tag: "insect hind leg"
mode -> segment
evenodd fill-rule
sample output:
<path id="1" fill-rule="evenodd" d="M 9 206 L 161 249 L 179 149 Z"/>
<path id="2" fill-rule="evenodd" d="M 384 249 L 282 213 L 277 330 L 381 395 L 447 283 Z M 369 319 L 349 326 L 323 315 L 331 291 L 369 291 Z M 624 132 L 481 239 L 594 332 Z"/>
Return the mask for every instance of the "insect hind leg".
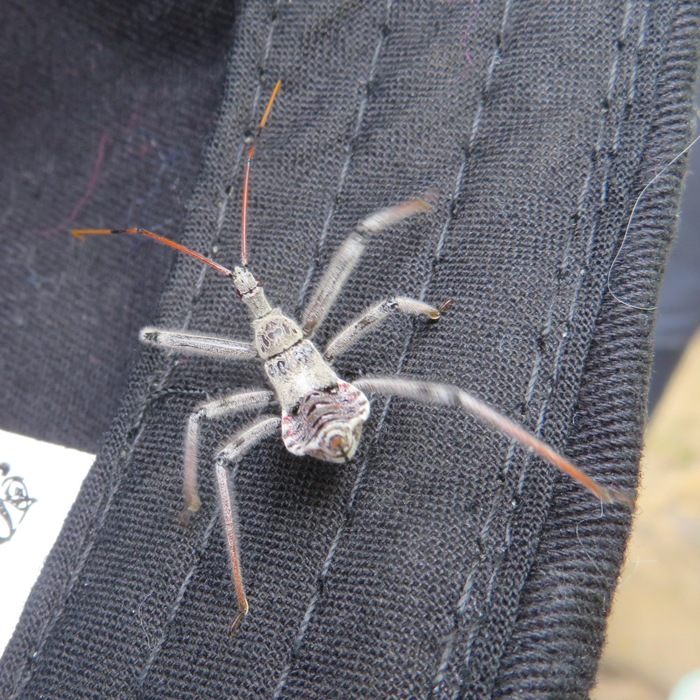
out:
<path id="1" fill-rule="evenodd" d="M 566 458 L 529 431 L 500 413 L 484 402 L 456 386 L 399 377 L 362 377 L 352 383 L 362 391 L 406 398 L 429 404 L 455 406 L 476 418 L 484 424 L 515 440 L 522 445 L 538 454 L 545 461 L 559 469 L 586 488 L 604 503 L 618 502 L 633 508 L 635 495 L 626 490 L 603 486 L 582 471 Z"/>

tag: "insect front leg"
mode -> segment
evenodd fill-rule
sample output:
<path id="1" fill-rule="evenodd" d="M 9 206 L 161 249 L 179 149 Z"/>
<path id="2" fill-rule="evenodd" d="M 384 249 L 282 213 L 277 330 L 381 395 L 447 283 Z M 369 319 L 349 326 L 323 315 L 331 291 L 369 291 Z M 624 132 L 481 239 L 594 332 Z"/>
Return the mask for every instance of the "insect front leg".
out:
<path id="1" fill-rule="evenodd" d="M 633 508 L 635 495 L 625 490 L 605 487 L 588 476 L 567 459 L 526 429 L 504 416 L 484 402 L 456 386 L 397 377 L 362 377 L 352 382 L 361 391 L 408 398 L 424 403 L 459 407 L 485 424 L 495 429 L 533 451 L 546 461 L 561 470 L 590 491 L 601 501 L 605 503 L 620 502 Z"/>
<path id="2" fill-rule="evenodd" d="M 330 362 L 347 350 L 366 334 L 373 330 L 391 314 L 395 311 L 402 313 L 414 315 L 422 315 L 435 322 L 440 318 L 441 314 L 450 304 L 446 302 L 437 308 L 420 301 L 404 297 L 396 297 L 381 302 L 367 310 L 332 338 L 327 345 L 324 352 L 325 359 Z"/>
<path id="3" fill-rule="evenodd" d="M 244 588 L 236 529 L 236 518 L 235 502 L 232 496 L 225 464 L 239 460 L 249 450 L 267 437 L 280 430 L 281 420 L 278 416 L 263 416 L 243 429 L 234 436 L 231 441 L 222 448 L 215 461 L 215 468 L 224 524 L 233 581 L 237 598 L 238 610 L 229 627 L 229 634 L 233 635 L 240 625 L 249 608 Z"/>
<path id="4" fill-rule="evenodd" d="M 190 416 L 188 420 L 185 435 L 183 488 L 185 501 L 185 507 L 182 512 L 180 520 L 182 525 L 187 525 L 191 514 L 199 510 L 201 503 L 198 491 L 197 473 L 198 469 L 198 452 L 200 425 L 203 420 L 217 418 L 248 410 L 253 410 L 266 407 L 274 400 L 274 392 L 267 390 L 255 390 L 238 392 L 200 405 Z"/>
<path id="5" fill-rule="evenodd" d="M 258 358 L 257 351 L 252 343 L 209 334 L 185 331 L 176 331 L 149 327 L 141 329 L 140 336 L 141 342 L 168 350 L 185 354 L 232 360 L 237 359 L 244 360 Z"/>
<path id="6" fill-rule="evenodd" d="M 343 287 L 348 277 L 358 262 L 371 235 L 382 231 L 414 215 L 432 210 L 432 205 L 423 199 L 416 198 L 378 211 L 363 220 L 348 237 L 333 257 L 302 315 L 302 328 L 305 337 L 311 337 L 317 328 L 322 323 Z"/>

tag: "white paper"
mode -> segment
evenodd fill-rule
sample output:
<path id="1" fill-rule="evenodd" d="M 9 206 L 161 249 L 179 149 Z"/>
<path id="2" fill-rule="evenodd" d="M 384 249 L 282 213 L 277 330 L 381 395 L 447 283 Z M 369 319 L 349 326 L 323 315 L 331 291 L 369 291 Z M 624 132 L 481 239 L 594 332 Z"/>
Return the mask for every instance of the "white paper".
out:
<path id="1" fill-rule="evenodd" d="M 77 496 L 83 480 L 94 460 L 94 455 L 0 430 L 0 523 L 0 654 L 4 650 L 14 630 L 31 589 L 39 574 L 44 562 L 60 531 L 64 520 Z"/>

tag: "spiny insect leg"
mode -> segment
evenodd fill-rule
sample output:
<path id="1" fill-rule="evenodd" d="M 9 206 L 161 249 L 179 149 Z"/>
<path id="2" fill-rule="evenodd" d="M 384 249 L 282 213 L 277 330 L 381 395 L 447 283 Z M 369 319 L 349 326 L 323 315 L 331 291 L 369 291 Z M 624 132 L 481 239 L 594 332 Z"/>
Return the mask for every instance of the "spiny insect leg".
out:
<path id="1" fill-rule="evenodd" d="M 302 316 L 302 326 L 305 337 L 310 337 L 326 317 L 351 272 L 355 267 L 364 251 L 367 242 L 372 235 L 382 231 L 414 215 L 432 210 L 432 203 L 425 200 L 434 198 L 431 192 L 425 199 L 415 198 L 391 207 L 380 210 L 363 220 L 349 236 L 334 255 L 321 280 L 312 295 Z"/>
<path id="2" fill-rule="evenodd" d="M 619 502 L 633 508 L 634 503 L 634 495 L 626 490 L 605 487 L 588 476 L 568 460 L 530 432 L 467 392 L 452 385 L 442 384 L 396 377 L 369 377 L 356 379 L 353 384 L 362 391 L 408 398 L 424 403 L 451 406 L 458 406 L 485 424 L 512 438 L 535 452 L 543 459 L 567 474 L 590 491 L 601 501 L 605 503 Z"/>
<path id="3" fill-rule="evenodd" d="M 252 343 L 209 334 L 185 331 L 169 330 L 151 327 L 141 329 L 140 336 L 141 342 L 168 350 L 190 355 L 204 356 L 230 360 L 243 360 L 254 359 L 258 357 L 255 347 Z"/>

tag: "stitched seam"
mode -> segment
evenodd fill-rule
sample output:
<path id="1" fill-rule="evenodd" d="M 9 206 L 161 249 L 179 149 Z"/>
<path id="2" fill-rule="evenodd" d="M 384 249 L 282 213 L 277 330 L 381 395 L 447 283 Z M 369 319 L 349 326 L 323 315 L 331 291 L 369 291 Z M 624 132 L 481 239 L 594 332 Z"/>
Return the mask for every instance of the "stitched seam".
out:
<path id="1" fill-rule="evenodd" d="M 314 253 L 313 259 L 310 264 L 307 273 L 297 300 L 297 308 L 301 307 L 305 298 L 312 280 L 314 272 L 317 268 L 320 262 L 321 251 L 324 246 L 337 205 L 337 197 L 343 189 L 350 170 L 350 164 L 355 154 L 355 144 L 362 125 L 369 100 L 368 93 L 366 89 L 358 109 L 356 121 L 353 131 L 347 143 L 347 152 L 335 190 L 335 194 L 322 227 Z M 374 79 L 379 62 L 379 55 L 387 37 L 382 36 L 376 46 L 365 85 L 369 85 Z M 386 21 L 387 23 L 393 0 L 387 0 Z"/>
<path id="2" fill-rule="evenodd" d="M 300 648 L 314 612 L 320 593 L 320 584 L 328 574 L 332 561 L 353 507 L 356 495 L 365 473 L 370 455 L 368 450 L 354 482 L 345 512 L 345 517 L 337 531 L 323 565 L 316 589 L 306 610 L 292 653 L 290 663 L 284 669 L 273 699 L 278 700 L 286 682 L 294 657 Z M 451 224 L 457 211 L 456 207 L 451 207 L 437 241 L 432 260 L 438 259 L 443 247 Z M 465 148 L 464 157 L 456 178 L 452 201 L 456 201 L 462 189 L 468 161 L 469 148 Z M 398 361 L 396 374 L 399 374 L 404 365 L 416 331 L 412 331 L 408 334 L 401 356 Z M 375 442 L 380 438 L 392 402 L 390 397 L 386 402 L 375 432 Z M 468 145 L 472 146 L 479 122 L 486 88 L 482 93 L 480 102 L 477 108 Z M 431 266 L 418 298 L 423 301 L 433 277 L 435 266 Z M 500 52 L 497 46 L 487 73 L 486 89 L 490 82 L 497 58 Z M 507 0 L 501 30 L 502 31 L 506 20 L 511 0 Z"/>
<path id="3" fill-rule="evenodd" d="M 96 520 L 96 527 L 87 529 L 90 530 L 83 539 L 84 546 L 80 548 L 81 553 L 76 566 L 65 587 L 65 593 L 61 600 L 60 606 L 44 625 L 34 652 L 28 655 L 25 669 L 30 659 L 34 661 L 40 657 L 49 635 L 61 618 L 66 608 L 67 602 L 83 570 L 85 564 L 104 525 L 108 513 L 122 479 L 117 477 L 110 486 L 106 488 L 104 494 L 95 508 Z M 136 412 L 135 418 L 125 432 L 137 431 L 132 445 L 125 456 L 126 461 L 131 458 L 136 442 L 144 430 L 143 418 L 148 402 L 144 400 L 140 410 Z M 38 666 L 36 663 L 33 668 L 19 684 L 11 698 L 17 698 L 33 677 Z"/>
<path id="4" fill-rule="evenodd" d="M 167 623 L 163 626 L 161 634 L 153 646 L 152 651 L 138 677 L 137 687 L 142 688 L 152 667 L 156 660 L 169 633 L 172 623 L 175 618 L 196 570 L 202 565 L 202 556 L 195 558 L 192 565 L 186 574 L 177 595 L 174 599 L 167 617 Z M 271 15 L 271 22 L 258 73 L 258 80 L 251 110 L 252 116 L 256 112 L 262 91 L 262 79 L 271 49 L 274 32 L 277 26 L 278 10 L 281 0 L 277 0 Z M 203 536 L 199 542 L 199 551 L 203 554 L 207 549 L 212 532 L 219 518 L 219 511 L 217 507 L 208 523 Z M 187 328 L 194 312 L 195 300 L 199 295 L 206 275 L 206 269 L 202 269 L 195 292 L 190 299 L 190 309 L 188 313 L 185 328 Z M 225 220 L 225 214 L 229 199 L 227 196 L 223 201 L 222 210 L 218 218 L 216 231 L 213 237 L 214 246 L 220 241 Z M 235 172 L 239 168 L 245 149 L 245 144 L 241 144 L 235 159 Z M 232 470 L 230 480 L 234 480 L 238 470 L 239 460 Z M 172 362 L 169 372 L 175 367 Z"/>
<path id="5" fill-rule="evenodd" d="M 166 623 L 163 627 L 163 632 L 152 645 L 152 649 L 141 671 L 138 675 L 136 686 L 138 690 L 142 688 L 152 667 L 159 655 L 170 628 L 184 599 L 192 579 L 197 569 L 201 564 L 205 552 L 208 546 L 211 535 L 218 523 L 220 515 L 218 507 L 207 524 L 204 534 L 201 540 L 199 549 L 200 555 L 195 559 L 196 563 L 191 566 L 184 578 L 168 614 Z M 235 480 L 240 462 L 234 465 L 230 475 L 231 481 Z"/>
<path id="6" fill-rule="evenodd" d="M 439 694 L 447 672 L 460 627 L 460 621 L 464 618 L 471 596 L 474 579 L 480 560 L 476 558 L 469 572 L 454 614 L 455 624 L 443 648 L 438 669 L 433 684 L 432 696 Z M 515 511 L 512 506 L 504 534 L 504 546 L 498 549 L 502 554 L 495 560 L 483 602 L 486 607 L 490 605 L 492 593 L 510 541 L 512 521 Z M 535 351 L 535 358 L 525 397 L 526 405 L 530 405 L 539 374 L 542 368 L 542 354 L 539 348 Z M 475 616 L 468 628 L 465 654 L 460 666 L 463 670 L 468 667 L 472 650 L 480 620 Z M 611 69 L 606 96 L 610 99 L 618 77 L 622 49 L 620 45 Z M 571 298 L 567 320 L 567 327 L 571 325 L 578 303 L 578 299 L 585 279 L 581 276 Z M 554 371 L 550 387 L 557 386 L 560 365 L 567 343 L 565 338 L 559 345 L 553 363 Z M 589 195 L 594 163 L 583 185 L 577 209 L 581 221 L 581 213 Z M 554 313 L 563 288 L 559 285 L 547 313 L 545 333 L 551 330 Z M 525 485 L 527 469 L 532 460 L 531 456 L 527 456 L 523 463 L 516 493 L 521 497 Z M 586 250 L 586 268 L 590 267 L 590 262 L 597 230 L 597 224 L 592 227 Z M 535 433 L 540 434 L 545 420 L 549 398 L 549 394 L 542 402 Z M 495 502 L 478 537 L 482 541 L 486 541 L 495 512 Z M 627 33 L 633 0 L 628 0 L 620 32 L 622 38 Z M 572 230 L 561 258 L 561 266 L 565 266 L 569 258 L 574 234 Z M 516 450 L 513 442 L 506 458 L 504 473 L 509 470 Z M 603 119 L 598 136 L 597 150 L 601 149 L 606 124 Z M 601 191 L 606 191 L 610 170 L 610 158 Z M 460 695 L 463 678 L 461 673 L 453 698 Z"/>
<path id="7" fill-rule="evenodd" d="M 81 549 L 82 553 L 74 570 L 66 586 L 66 592 L 62 598 L 60 607 L 44 627 L 43 633 L 34 653 L 28 657 L 35 661 L 40 655 L 51 631 L 59 621 L 63 614 L 73 589 L 82 574 L 86 563 L 97 539 L 103 528 L 115 496 L 124 479 L 124 469 L 111 469 L 110 474 L 114 473 L 114 480 L 105 490 L 105 494 L 101 499 L 94 512 L 98 514 L 96 526 L 89 529 L 90 540 L 87 536 L 82 540 L 85 544 Z M 134 432 L 134 436 L 127 452 L 120 461 L 122 466 L 130 463 L 141 436 L 145 428 L 145 414 L 152 396 L 162 390 L 174 366 L 174 362 L 164 361 L 165 370 L 160 377 L 150 381 L 143 395 L 139 408 L 134 411 L 134 418 L 124 432 L 127 435 Z M 16 698 L 35 674 L 32 670 L 18 688 L 12 698 Z"/>
<path id="8" fill-rule="evenodd" d="M 478 563 L 478 558 L 473 564 L 467 576 L 463 592 L 460 597 L 455 615 L 455 624 L 444 645 L 437 671 L 435 675 L 430 696 L 434 695 L 448 666 L 459 627 L 458 612 L 468 599 L 465 594 L 471 587 Z M 503 43 L 503 37 L 507 23 L 511 5 L 511 0 L 506 0 L 498 36 L 499 40 L 494 50 L 474 118 L 469 139 L 469 147 L 473 144 L 481 119 L 485 96 L 490 86 L 495 67 L 500 57 Z M 469 149 L 465 149 L 465 157 L 457 177 L 453 201 L 455 201 L 461 189 L 467 165 Z M 480 538 L 489 525 L 495 511 L 494 505 L 480 534 Z M 442 231 L 446 231 L 454 215 L 452 211 Z M 513 451 L 511 446 L 506 459 L 506 469 Z"/>
<path id="9" fill-rule="evenodd" d="M 319 263 L 321 249 L 325 242 L 336 207 L 337 196 L 343 188 L 355 153 L 354 145 L 362 125 L 369 100 L 367 90 L 360 103 L 354 130 L 348 141 L 348 151 L 336 187 L 336 194 L 330 207 L 321 232 L 314 257 L 310 265 L 296 305 L 301 305 L 311 282 L 313 274 Z M 288 662 L 281 672 L 279 680 L 274 692 L 273 699 L 278 700 L 285 687 L 288 677 L 306 634 L 318 600 L 322 583 L 327 575 L 344 527 L 347 521 L 345 517 L 335 536 L 327 554 L 314 590 L 290 652 Z M 382 49 L 388 36 L 382 31 L 374 52 L 365 84 L 372 82 L 376 73 Z M 367 462 L 365 457 L 352 488 L 345 511 L 346 515 L 350 512 L 362 475 L 365 471 Z M 387 0 L 384 23 L 388 25 L 393 0 Z M 380 419 L 380 426 L 383 422 L 387 408 L 386 407 Z"/>
<path id="10" fill-rule="evenodd" d="M 30 660 L 35 661 L 41 654 L 51 632 L 62 616 L 73 589 L 81 576 L 86 562 L 105 523 L 115 496 L 124 478 L 123 466 L 129 464 L 145 428 L 145 414 L 153 394 L 163 389 L 177 362 L 164 357 L 160 364 L 164 369 L 160 377 L 150 380 L 146 387 L 139 405 L 133 412 L 134 418 L 122 434 L 127 435 L 135 431 L 129 449 L 120 461 L 122 469 L 111 468 L 110 473 L 115 475 L 112 483 L 106 487 L 105 492 L 94 512 L 98 514 L 96 527 L 90 529 L 83 541 L 87 543 L 81 549 L 81 555 L 73 572 L 65 588 L 65 594 L 61 600 L 61 605 L 44 625 L 34 652 L 27 655 L 26 668 Z M 143 682 L 167 635 L 169 627 L 176 614 L 193 574 L 199 562 L 190 569 L 185 578 L 168 616 L 168 621 L 159 640 L 155 643 L 154 652 L 149 657 L 139 678 L 139 687 Z M 184 319 L 183 329 L 187 329 L 194 313 L 195 300 L 200 293 L 206 276 L 206 269 L 201 270 L 188 303 L 188 309 Z M 270 53 L 273 32 L 276 26 L 277 12 L 281 0 L 277 0 L 261 64 L 263 67 Z M 16 691 L 11 697 L 16 699 L 31 680 L 38 665 L 34 663 L 34 667 L 19 684 Z M 215 242 L 219 239 L 223 226 L 228 198 L 226 198 L 219 216 L 214 237 Z M 201 543 L 206 548 L 215 521 L 219 517 L 217 512 L 208 525 Z M 258 76 L 258 83 L 253 103 L 252 112 L 256 109 L 262 89 L 262 68 Z M 242 145 L 236 158 L 236 167 L 240 162 L 244 149 Z"/>
<path id="11" fill-rule="evenodd" d="M 619 49 L 612 67 L 607 94 L 609 102 L 616 82 L 619 77 L 619 68 L 622 49 Z M 475 619 L 470 626 L 467 643 L 467 648 L 461 667 L 467 669 L 473 645 L 476 635 L 477 622 Z M 565 340 L 559 344 L 553 365 L 554 371 L 551 386 L 555 387 L 559 376 L 560 362 L 567 344 Z M 567 328 L 573 319 L 584 278 L 581 277 L 572 297 L 567 318 Z M 494 571 L 489 581 L 484 604 L 489 605 L 497 575 L 503 562 L 503 556 L 495 564 Z M 597 231 L 598 220 L 595 221 L 589 236 L 586 253 L 586 267 L 590 267 L 590 260 Z M 629 20 L 630 10 L 634 0 L 628 0 L 625 7 L 625 13 L 621 33 L 623 37 Z M 601 188 L 601 197 L 605 198 L 610 174 L 610 158 L 607 157 L 607 170 Z M 543 401 L 536 433 L 540 433 L 546 414 L 548 398 Z M 526 468 L 532 459 L 527 459 L 520 477 L 517 493 L 521 495 L 526 479 Z M 592 173 L 590 170 L 579 200 L 583 203 L 589 193 Z M 605 129 L 605 120 L 601 125 L 597 147 L 598 152 L 602 149 L 602 141 Z M 552 303 L 548 312 L 547 327 L 549 329 L 556 304 Z M 570 237 L 562 260 L 562 265 L 566 263 L 573 235 Z M 511 509 L 505 532 L 509 532 L 515 510 Z M 534 372 L 539 372 L 541 355 L 538 350 L 535 363 Z M 640 34 L 644 31 L 646 14 L 641 21 Z M 561 293 L 561 287 L 553 298 L 557 299 Z M 453 696 L 458 697 L 459 691 Z M 577 212 L 581 215 L 581 208 Z M 579 222 L 583 218 L 579 215 Z M 530 399 L 528 395 L 528 404 Z"/>

